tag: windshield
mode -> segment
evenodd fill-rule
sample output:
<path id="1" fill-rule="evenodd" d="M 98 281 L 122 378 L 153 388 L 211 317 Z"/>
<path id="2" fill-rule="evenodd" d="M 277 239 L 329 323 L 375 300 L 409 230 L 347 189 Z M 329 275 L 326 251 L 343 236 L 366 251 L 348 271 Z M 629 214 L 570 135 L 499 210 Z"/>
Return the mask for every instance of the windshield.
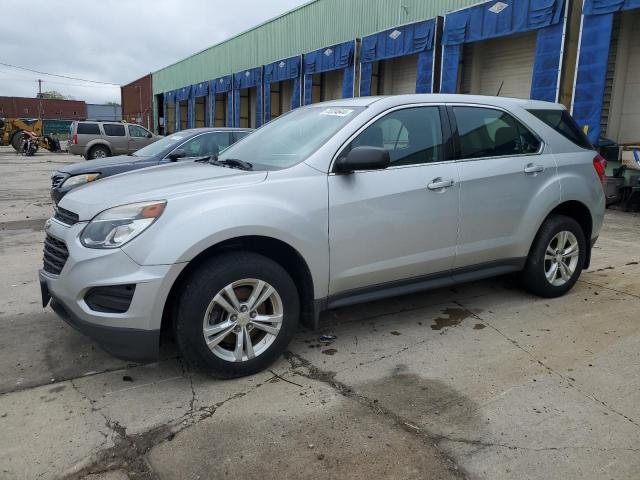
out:
<path id="1" fill-rule="evenodd" d="M 145 157 L 149 157 L 154 156 L 161 153 L 166 149 L 175 145 L 185 139 L 187 136 L 186 134 L 176 133 L 170 135 L 139 150 L 132 154 L 134 156 Z"/>
<path id="2" fill-rule="evenodd" d="M 361 107 L 336 107 L 318 106 L 316 107 L 306 107 L 294 110 L 274 120 L 251 134 L 241 141 L 231 146 L 220 154 L 219 160 L 239 159 L 253 164 L 254 169 L 263 169 L 272 170 L 288 168 L 303 161 L 329 139 L 333 135 L 365 109 Z"/>

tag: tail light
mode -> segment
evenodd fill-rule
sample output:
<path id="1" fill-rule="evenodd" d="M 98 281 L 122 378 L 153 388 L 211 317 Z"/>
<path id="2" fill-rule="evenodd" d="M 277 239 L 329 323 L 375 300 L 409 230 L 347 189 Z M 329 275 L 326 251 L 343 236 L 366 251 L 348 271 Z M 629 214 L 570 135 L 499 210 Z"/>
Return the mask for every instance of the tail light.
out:
<path id="1" fill-rule="evenodd" d="M 607 162 L 605 158 L 598 154 L 593 160 L 593 164 L 600 181 L 604 186 L 606 183 L 606 170 Z"/>
<path id="2" fill-rule="evenodd" d="M 72 138 L 72 144 L 77 145 L 78 143 L 78 139 L 77 134 L 74 134 Z"/>

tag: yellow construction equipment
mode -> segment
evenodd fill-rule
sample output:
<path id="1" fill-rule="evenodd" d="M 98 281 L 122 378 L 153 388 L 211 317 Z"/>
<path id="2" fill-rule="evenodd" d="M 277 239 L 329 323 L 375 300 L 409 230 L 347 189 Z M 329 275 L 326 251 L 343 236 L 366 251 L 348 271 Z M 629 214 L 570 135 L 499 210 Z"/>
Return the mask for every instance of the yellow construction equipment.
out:
<path id="1" fill-rule="evenodd" d="M 58 140 L 52 136 L 43 134 L 43 120 L 27 121 L 23 119 L 11 118 L 0 119 L 0 146 L 12 145 L 15 150 L 20 152 L 23 138 L 23 131 L 34 132 L 38 137 L 38 146 L 50 151 L 55 152 L 60 150 L 60 145 Z"/>

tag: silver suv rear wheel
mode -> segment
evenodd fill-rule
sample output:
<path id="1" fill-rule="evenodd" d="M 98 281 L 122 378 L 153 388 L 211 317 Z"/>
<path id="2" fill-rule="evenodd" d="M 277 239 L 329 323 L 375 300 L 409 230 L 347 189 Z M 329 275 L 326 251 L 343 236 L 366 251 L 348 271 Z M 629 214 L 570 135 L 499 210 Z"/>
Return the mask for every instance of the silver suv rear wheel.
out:
<path id="1" fill-rule="evenodd" d="M 545 257 L 545 275 L 550 284 L 557 286 L 561 286 L 568 282 L 575 272 L 577 267 L 580 253 L 580 248 L 576 237 L 571 231 L 562 231 L 553 237 L 546 250 Z"/>

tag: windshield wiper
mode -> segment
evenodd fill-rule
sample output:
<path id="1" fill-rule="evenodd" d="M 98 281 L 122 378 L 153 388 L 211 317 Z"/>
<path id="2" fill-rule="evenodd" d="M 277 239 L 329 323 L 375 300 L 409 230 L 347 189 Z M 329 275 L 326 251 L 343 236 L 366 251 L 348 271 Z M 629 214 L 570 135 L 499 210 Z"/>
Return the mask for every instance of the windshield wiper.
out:
<path id="1" fill-rule="evenodd" d="M 235 168 L 243 170 L 252 170 L 254 166 L 250 163 L 239 159 L 234 159 L 218 160 L 218 154 L 207 156 L 196 159 L 195 162 L 206 162 L 212 165 L 231 168 Z"/>

